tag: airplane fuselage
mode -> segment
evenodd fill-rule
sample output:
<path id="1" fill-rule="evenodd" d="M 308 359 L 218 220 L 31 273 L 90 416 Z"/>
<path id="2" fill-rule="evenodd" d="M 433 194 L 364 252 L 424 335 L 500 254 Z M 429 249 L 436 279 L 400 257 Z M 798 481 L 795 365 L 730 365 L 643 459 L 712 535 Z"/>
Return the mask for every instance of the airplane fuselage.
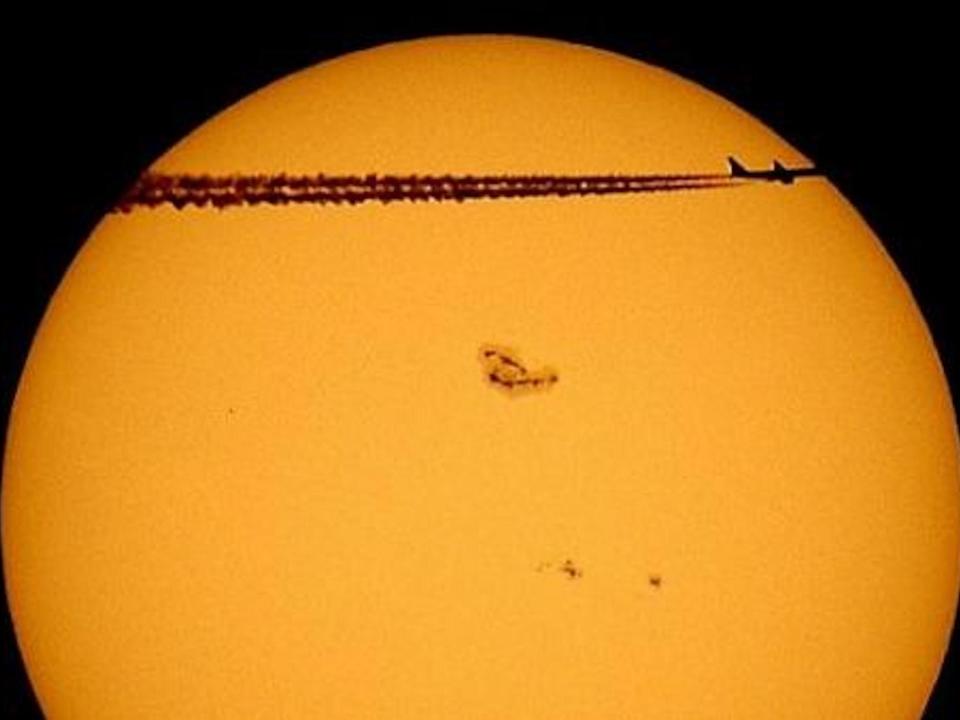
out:
<path id="1" fill-rule="evenodd" d="M 773 170 L 749 170 L 739 163 L 732 155 L 728 160 L 730 167 L 730 177 L 735 178 L 758 180 L 770 182 L 779 182 L 783 184 L 793 184 L 798 177 L 822 176 L 822 172 L 815 167 L 793 168 L 787 168 L 775 160 L 773 164 Z"/>

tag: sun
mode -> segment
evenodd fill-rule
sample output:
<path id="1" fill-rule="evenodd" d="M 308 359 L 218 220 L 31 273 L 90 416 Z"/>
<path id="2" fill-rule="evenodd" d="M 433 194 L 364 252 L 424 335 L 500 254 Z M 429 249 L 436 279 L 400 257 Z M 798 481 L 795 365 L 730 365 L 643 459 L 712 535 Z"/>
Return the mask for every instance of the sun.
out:
<path id="1" fill-rule="evenodd" d="M 338 58 L 282 79 L 214 117 L 154 163 L 131 202 L 103 218 L 62 280 L 35 338 L 13 407 L 4 463 L 2 518 L 4 572 L 18 641 L 45 714 L 51 718 L 312 717 L 335 719 L 865 718 L 920 717 L 945 651 L 959 593 L 960 495 L 956 418 L 936 351 L 909 289 L 872 231 L 811 161 L 736 106 L 662 69 L 586 46 L 514 36 L 457 36 L 396 43 Z M 640 183 L 583 195 L 589 178 L 624 183 Z"/>

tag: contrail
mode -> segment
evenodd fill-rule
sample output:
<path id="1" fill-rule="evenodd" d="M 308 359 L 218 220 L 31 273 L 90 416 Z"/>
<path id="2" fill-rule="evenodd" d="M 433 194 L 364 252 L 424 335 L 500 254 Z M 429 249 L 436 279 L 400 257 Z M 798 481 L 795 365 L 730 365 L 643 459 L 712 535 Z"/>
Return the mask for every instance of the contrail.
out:
<path id="1" fill-rule="evenodd" d="M 357 204 L 371 202 L 390 203 L 404 201 L 419 202 L 462 202 L 466 200 L 630 194 L 715 189 L 739 185 L 746 181 L 726 174 L 594 175 L 302 175 L 233 175 L 223 176 L 147 173 L 141 177 L 116 205 L 114 212 L 127 213 L 139 207 L 152 208 L 168 204 L 178 209 L 190 206 L 221 209 L 238 206 L 306 204 L 328 205 Z"/>

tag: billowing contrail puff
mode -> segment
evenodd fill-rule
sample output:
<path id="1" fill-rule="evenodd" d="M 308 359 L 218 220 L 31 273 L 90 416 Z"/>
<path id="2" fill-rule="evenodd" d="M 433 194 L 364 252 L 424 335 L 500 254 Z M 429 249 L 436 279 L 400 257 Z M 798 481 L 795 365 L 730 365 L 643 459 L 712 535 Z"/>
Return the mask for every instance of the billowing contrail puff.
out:
<path id="1" fill-rule="evenodd" d="M 588 175 L 310 175 L 265 174 L 221 176 L 147 173 L 122 197 L 114 210 L 127 213 L 138 207 L 150 208 L 168 204 L 178 209 L 190 206 L 222 209 L 237 206 L 311 204 L 325 205 L 356 204 L 371 202 L 390 203 L 404 201 L 438 202 L 546 197 L 558 197 L 686 191 L 730 187 L 743 182 L 726 174 Z"/>

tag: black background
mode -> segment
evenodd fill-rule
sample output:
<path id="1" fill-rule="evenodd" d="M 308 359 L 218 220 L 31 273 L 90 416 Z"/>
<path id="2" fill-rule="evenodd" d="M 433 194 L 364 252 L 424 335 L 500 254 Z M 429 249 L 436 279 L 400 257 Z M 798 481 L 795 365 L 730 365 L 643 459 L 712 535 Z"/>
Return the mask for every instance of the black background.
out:
<path id="1" fill-rule="evenodd" d="M 7 167 L 14 182 L 7 188 L 0 272 L 2 295 L 1 413 L 6 416 L 32 335 L 63 272 L 94 224 L 144 168 L 189 131 L 232 102 L 286 74 L 329 57 L 393 40 L 448 33 L 505 32 L 553 37 L 592 45 L 649 61 L 702 84 L 755 115 L 819 165 L 872 226 L 906 278 L 932 332 L 954 393 L 960 381 L 955 283 L 953 198 L 947 197 L 956 128 L 948 127 L 955 84 L 945 64 L 955 39 L 947 37 L 947 19 L 933 15 L 860 16 L 843 20 L 824 11 L 784 4 L 785 15 L 754 16 L 748 21 L 691 14 L 682 24 L 653 23 L 640 5 L 635 16 L 585 13 L 499 14 L 489 11 L 386 19 L 369 8 L 363 20 L 331 19 L 325 12 L 297 13 L 280 8 L 252 10 L 245 20 L 239 7 L 214 23 L 159 5 L 141 7 L 142 17 L 52 18 L 7 23 L 7 35 L 17 40 L 18 50 L 6 69 L 3 101 L 12 129 L 7 135 Z M 5 602 L 0 611 L 0 716 L 18 718 L 39 715 L 16 648 Z M 956 634 L 925 716 L 929 720 L 959 716 L 954 694 L 959 653 Z"/>

